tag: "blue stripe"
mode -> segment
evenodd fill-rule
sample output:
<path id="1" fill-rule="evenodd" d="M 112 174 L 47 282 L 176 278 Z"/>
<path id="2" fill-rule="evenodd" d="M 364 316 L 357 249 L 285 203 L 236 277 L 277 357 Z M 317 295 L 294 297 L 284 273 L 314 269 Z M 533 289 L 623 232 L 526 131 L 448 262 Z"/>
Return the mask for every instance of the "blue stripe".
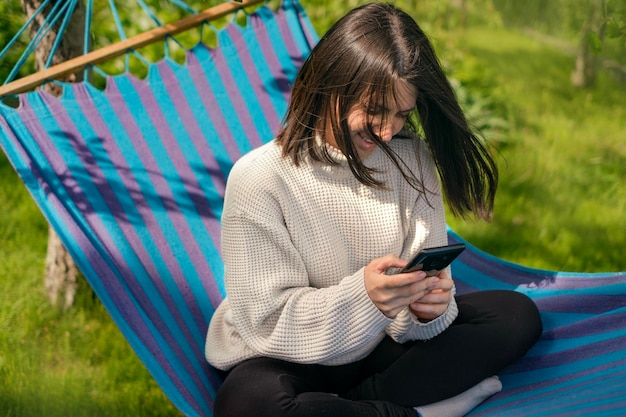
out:
<path id="1" fill-rule="evenodd" d="M 204 202 L 210 207 L 216 217 L 220 217 L 222 209 L 222 197 L 215 187 L 214 182 L 215 178 L 209 178 L 204 162 L 199 155 L 199 151 L 194 145 L 187 128 L 182 124 L 181 119 L 177 111 L 167 110 L 177 108 L 168 91 L 164 89 L 156 96 L 161 107 L 160 113 L 154 112 L 151 119 L 163 116 L 168 127 L 168 132 L 156 132 L 148 138 L 151 150 L 157 161 L 158 166 L 166 178 L 180 210 L 184 212 L 184 218 L 188 225 L 189 230 L 195 232 L 195 239 L 199 247 L 204 250 L 204 263 L 208 260 L 221 260 L 219 252 L 212 237 L 209 235 L 185 184 L 186 180 L 181 177 L 182 173 L 177 172 L 177 168 L 164 142 L 168 139 L 165 134 L 170 132 L 174 141 L 168 142 L 184 155 L 185 161 L 194 177 L 198 187 L 202 186 L 202 191 L 205 195 Z M 185 278 L 193 284 L 197 285 L 200 279 L 205 278 L 197 276 L 197 271 L 193 268 L 183 268 L 192 262 L 192 257 L 185 251 L 176 251 L 177 255 L 185 255 L 180 261 L 182 269 L 191 274 Z M 167 236 L 176 248 L 187 248 L 175 229 L 171 228 L 170 232 Z M 209 262 L 208 266 L 216 277 L 222 276 L 223 272 L 221 262 Z M 209 298 L 205 297 L 199 300 L 200 305 L 211 305 Z M 194 286 L 196 290 L 203 294 L 202 286 Z M 168 226 L 171 220 L 164 211 Z M 210 315 L 205 317 L 206 321 L 210 320 Z M 203 169 L 193 169 L 194 165 Z M 137 115 L 138 120 L 144 115 Z M 153 74 L 157 75 L 157 70 Z"/>
<path id="2" fill-rule="evenodd" d="M 107 203 L 96 186 L 89 181 L 81 181 L 82 190 L 90 197 L 90 202 L 109 229 L 110 236 L 119 252 L 124 254 L 124 261 L 128 263 L 129 270 L 141 280 L 144 291 L 163 321 L 168 331 L 172 332 L 173 340 L 182 350 L 188 359 L 196 357 L 190 342 L 184 336 L 179 325 L 173 317 L 167 305 L 158 293 L 140 261 L 136 258 L 135 253 L 124 238 L 121 230 L 118 226 L 115 217 L 110 211 Z M 104 162 L 113 164 L 106 159 L 106 153 L 97 140 L 88 140 L 97 137 L 91 126 L 86 123 L 87 118 L 78 108 L 69 114 L 79 131 L 81 137 L 90 142 L 91 150 L 95 149 L 97 155 L 103 161 L 95 161 L 98 166 L 105 171 Z M 164 273 L 161 277 L 170 291 L 184 319 L 193 322 L 192 318 L 178 290 L 172 281 L 167 265 L 163 263 L 159 256 L 153 256 L 157 271 Z M 71 150 L 68 146 L 63 144 L 63 138 L 57 138 L 61 141 L 55 145 L 59 148 L 65 148 L 64 156 L 67 164 L 75 176 L 89 178 L 88 172 L 84 166 L 82 159 Z M 116 194 L 127 214 L 128 218 L 135 219 L 140 222 L 140 215 L 135 209 L 127 190 L 121 187 L 116 187 Z M 142 230 L 145 225 L 138 223 L 135 227 L 137 235 L 145 246 L 149 254 L 158 254 L 158 249 Z M 171 351 L 169 345 L 165 344 L 159 332 L 150 324 L 153 330 L 152 336 L 158 341 L 162 351 Z M 117 121 L 114 114 L 104 107 L 106 101 L 98 100 L 99 112 L 111 117 L 113 127 Z M 118 173 L 113 171 L 108 171 L 108 178 L 110 182 L 122 183 Z M 194 343 L 202 345 L 203 337 L 196 329 Z M 183 366 L 177 371 L 186 373 Z M 49 126 L 47 131 L 55 131 L 53 127 Z M 141 306 L 137 305 L 137 309 L 141 311 Z M 171 354 L 170 358 L 179 357 Z M 202 395 L 198 391 L 194 395 Z M 123 136 L 123 131 L 117 133 Z M 199 366 L 196 371 L 200 372 Z M 70 94 L 68 89 L 66 95 Z"/>
<path id="3" fill-rule="evenodd" d="M 132 301 L 133 309 L 128 304 L 113 300 L 109 291 L 112 283 L 105 285 L 101 278 L 111 274 L 119 278 L 123 275 L 116 269 L 111 259 L 99 240 L 93 238 L 93 231 L 81 215 L 56 174 L 51 170 L 44 170 L 44 180 L 55 193 L 56 199 L 44 191 L 29 162 L 23 159 L 19 152 L 10 151 L 9 155 L 16 168 L 22 175 L 33 197 L 53 228 L 62 233 L 63 242 L 116 324 L 147 367 L 172 400 L 182 404 L 186 403 L 185 397 L 180 393 L 151 351 L 147 347 L 148 340 L 139 339 L 134 329 L 125 318 L 137 314 L 141 316 L 140 321 L 152 328 L 152 335 L 167 356 L 174 357 L 169 348 L 151 322 L 137 305 L 136 301 Z M 26 146 L 33 161 L 47 162 L 41 150 L 45 148 L 46 137 L 38 137 L 36 143 L 19 117 L 11 117 L 11 124 L 20 130 L 22 142 Z M 48 129 L 57 127 L 55 119 L 50 116 L 38 93 L 29 93 L 26 98 L 40 116 L 38 120 Z M 107 264 L 108 273 L 100 268 L 96 271 L 92 268 L 97 262 L 94 255 Z M 124 280 L 117 281 L 125 290 L 115 294 L 132 296 Z M 80 231 L 84 239 L 78 239 L 73 230 Z M 64 221 L 65 216 L 71 216 L 72 224 Z M 175 367 L 180 372 L 184 372 L 183 366 Z M 8 149 L 17 149 L 17 146 L 7 146 Z M 94 249 L 88 255 L 84 250 Z M 58 132 L 61 130 L 45 130 L 49 132 Z M 119 306 L 125 306 L 124 311 L 120 311 Z M 55 201 L 64 204 L 56 206 Z M 87 249 L 87 244 L 93 245 Z M 6 136 L 2 135 L 2 141 Z"/>
<path id="4" fill-rule="evenodd" d="M 247 105 L 246 111 L 254 122 L 254 130 L 258 133 L 261 138 L 272 138 L 274 134 L 271 127 L 266 119 L 261 105 L 255 93 L 255 89 L 248 78 L 243 76 L 236 77 L 238 90 L 237 91 Z M 229 72 L 235 76 L 243 72 L 244 67 L 238 55 L 234 53 L 223 54 Z M 237 46 L 233 41 L 227 30 L 222 30 L 218 35 L 219 47 L 229 51 L 237 51 Z M 240 30 L 237 26 L 234 30 Z"/>
<path id="5" fill-rule="evenodd" d="M 146 167 L 126 132 L 120 129 L 113 138 L 124 160 L 115 163 L 121 172 L 130 167 L 134 182 L 140 186 L 142 201 L 149 205 L 150 211 L 155 217 L 155 226 L 159 227 L 168 242 L 175 244 L 178 236 L 165 213 L 167 209 L 159 197 L 160 193 L 155 187 L 150 177 L 155 167 Z M 164 255 L 159 255 L 159 248 L 149 232 L 150 228 L 136 206 L 136 201 L 139 201 L 140 196 L 133 197 L 124 183 L 120 172 L 113 171 L 107 176 L 110 185 L 116 187 L 116 197 L 120 202 L 132 224 L 135 234 L 146 248 L 156 271 L 163 273 L 167 272 L 163 278 L 169 279 L 168 290 L 173 290 L 175 295 L 179 295 L 178 291 L 171 282 L 171 271 L 163 261 Z M 147 141 L 159 134 L 156 130 L 146 131 L 150 126 L 144 126 L 139 122 L 143 116 L 147 121 L 149 116 L 144 112 L 144 107 L 135 94 L 131 83 L 125 85 L 127 108 L 121 110 L 131 114 L 144 133 L 144 137 Z M 107 101 L 95 97 L 94 105 L 105 119 L 109 130 L 114 129 L 122 123 L 118 118 L 116 112 Z M 83 138 L 96 137 L 90 126 L 81 128 Z M 159 294 L 155 287 L 146 288 L 146 294 Z M 127 80 L 126 76 L 116 77 L 116 83 Z M 110 158 L 105 149 L 101 148 L 99 152 L 105 157 Z M 186 320 L 191 317 L 189 312 L 185 311 Z M 170 175 L 171 170 L 166 170 L 164 175 Z M 177 302 L 182 302 L 183 298 L 173 299 Z M 115 230 L 116 235 L 123 232 Z M 99 147 L 97 143 L 94 148 Z M 155 149 L 150 145 L 151 150 Z"/>
<path id="6" fill-rule="evenodd" d="M 573 324 L 594 316 L 595 315 L 575 312 L 550 312 L 542 311 L 541 315 L 544 331 L 548 331 L 562 326 Z"/>
<path id="7" fill-rule="evenodd" d="M 264 51 L 266 48 L 259 44 L 256 31 L 242 31 L 242 38 L 246 45 L 245 51 L 249 52 L 252 61 L 255 67 L 255 71 L 259 76 L 266 94 L 272 102 L 273 110 L 276 115 L 277 120 L 281 120 L 287 108 L 287 104 L 284 99 L 283 93 L 276 84 L 276 79 L 271 69 L 268 64 Z M 275 32 L 277 28 L 273 13 L 266 9 L 261 8 L 259 12 L 266 10 L 270 13 L 263 13 L 264 25 L 270 33 Z M 271 43 L 273 49 L 285 49 L 284 44 L 281 37 L 274 35 L 272 39 L 275 43 Z M 272 134 L 267 136 L 268 140 L 272 138 L 276 132 L 272 132 Z M 246 72 L 253 70 L 246 68 Z M 286 64 L 292 66 L 291 62 Z M 271 54 L 271 51 L 266 52 Z"/>
<path id="8" fill-rule="evenodd" d="M 455 260 L 452 264 L 452 275 L 455 281 L 465 282 L 474 288 L 482 290 L 497 289 L 508 289 L 512 290 L 516 289 L 516 286 L 505 283 L 479 270 L 472 268 L 459 260 Z"/>
<path id="9" fill-rule="evenodd" d="M 228 123 L 231 136 L 242 154 L 249 152 L 252 148 L 240 119 L 240 112 L 233 106 L 232 101 L 218 69 L 215 64 L 213 57 L 207 48 L 202 46 L 194 48 L 193 52 L 201 65 L 200 68 L 203 72 L 206 80 L 216 100 L 219 100 L 220 109 L 211 109 L 211 112 L 220 111 L 223 115 L 224 121 Z M 223 146 L 222 141 L 212 139 L 219 139 L 223 132 L 218 135 L 205 135 L 211 147 L 218 146 Z M 227 176 L 234 161 L 229 159 L 229 157 L 224 157 L 225 165 L 223 168 L 224 175 Z M 221 45 L 220 50 L 213 52 L 220 55 L 225 46 Z M 227 166 L 230 161 L 231 166 Z"/>
<path id="10" fill-rule="evenodd" d="M 245 135 L 237 114 L 226 94 L 220 78 L 215 76 L 209 77 L 205 74 L 210 72 L 216 74 L 209 50 L 203 45 L 197 45 L 190 53 L 197 59 L 198 65 L 193 67 L 193 71 L 202 71 L 206 80 L 211 80 L 206 84 L 214 93 L 216 97 L 220 97 L 219 108 L 209 109 L 204 106 L 201 95 L 209 92 L 199 92 L 196 85 L 188 71 L 180 71 L 180 85 L 186 95 L 195 105 L 191 108 L 204 133 L 204 137 L 209 141 L 210 150 L 214 153 L 225 179 L 227 177 L 234 162 L 225 148 L 223 141 L 217 139 L 226 132 L 218 132 L 215 124 L 211 121 L 215 117 L 220 117 L 219 112 L 224 114 L 224 122 L 228 121 L 232 135 L 238 142 L 240 149 L 250 145 L 245 139 Z M 218 211 L 218 207 L 213 208 L 219 217 L 221 210 L 221 204 Z"/>
<path id="11" fill-rule="evenodd" d="M 289 83 L 293 84 L 299 69 L 294 64 L 293 58 L 303 58 L 311 52 L 309 46 L 300 45 L 298 46 L 305 48 L 300 50 L 300 57 L 294 57 L 291 56 L 281 32 L 278 20 L 272 11 L 265 7 L 258 9 L 258 13 L 266 24 L 263 26 L 266 30 L 270 45 L 272 45 L 272 48 L 268 48 L 262 45 L 257 45 L 258 51 L 266 51 L 275 55 L 280 64 L 280 68 Z M 285 111 L 278 112 L 281 114 Z"/>
<path id="12" fill-rule="evenodd" d="M 285 17 L 290 30 L 292 37 L 302 54 L 302 56 L 308 56 L 312 47 L 309 42 L 306 35 L 308 33 L 312 38 L 313 43 L 317 43 L 319 39 L 304 10 L 300 4 L 294 1 L 291 5 L 285 4 Z"/>

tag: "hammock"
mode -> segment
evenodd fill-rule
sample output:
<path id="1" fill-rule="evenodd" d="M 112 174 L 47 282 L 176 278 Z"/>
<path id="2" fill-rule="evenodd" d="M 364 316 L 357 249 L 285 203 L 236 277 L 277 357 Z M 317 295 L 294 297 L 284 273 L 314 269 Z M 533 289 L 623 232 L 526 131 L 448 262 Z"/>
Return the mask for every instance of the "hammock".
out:
<path id="1" fill-rule="evenodd" d="M 220 249 L 220 218 L 225 182 L 231 166 L 242 154 L 272 138 L 286 108 L 290 84 L 317 37 L 299 3 L 285 0 L 276 13 L 264 6 L 250 15 L 245 29 L 233 23 L 218 33 L 219 47 L 214 49 L 199 45 L 189 50 L 185 66 L 166 59 L 153 65 L 145 81 L 128 74 L 109 78 L 104 92 L 87 83 L 63 84 L 64 95 L 58 99 L 41 90 L 19 94 L 19 108 L 0 104 L 0 144 L 42 211 L 132 347 L 175 406 L 187 416 L 211 416 L 213 400 L 222 380 L 204 359 L 204 340 L 210 317 L 224 295 Z M 545 331 L 540 341 L 525 357 L 502 372 L 503 390 L 473 411 L 470 416 L 626 416 L 626 273 L 588 274 L 537 270 L 515 265 L 489 255 L 467 243 L 468 249 L 452 264 L 459 292 L 503 288 L 524 292 L 534 299 L 541 310 Z M 450 242 L 464 240 L 450 229 Z"/>

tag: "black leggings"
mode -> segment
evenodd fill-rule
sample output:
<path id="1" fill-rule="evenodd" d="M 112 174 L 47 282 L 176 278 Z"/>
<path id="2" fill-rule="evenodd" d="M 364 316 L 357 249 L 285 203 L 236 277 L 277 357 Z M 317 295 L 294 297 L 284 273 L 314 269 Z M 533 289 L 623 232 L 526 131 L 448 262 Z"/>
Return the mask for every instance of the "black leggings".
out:
<path id="1" fill-rule="evenodd" d="M 457 296 L 459 315 L 449 328 L 433 339 L 399 344 L 387 336 L 368 357 L 356 362 L 339 366 L 305 365 L 268 358 L 255 358 L 239 364 L 229 373 L 217 395 L 214 411 L 215 417 L 236 416 L 280 417 L 285 416 L 360 416 L 417 416 L 413 407 L 439 401 L 456 395 L 470 388 L 486 378 L 497 374 L 505 367 L 524 355 L 540 336 L 542 329 L 539 313 L 534 303 L 523 294 L 512 291 L 485 291 Z"/>

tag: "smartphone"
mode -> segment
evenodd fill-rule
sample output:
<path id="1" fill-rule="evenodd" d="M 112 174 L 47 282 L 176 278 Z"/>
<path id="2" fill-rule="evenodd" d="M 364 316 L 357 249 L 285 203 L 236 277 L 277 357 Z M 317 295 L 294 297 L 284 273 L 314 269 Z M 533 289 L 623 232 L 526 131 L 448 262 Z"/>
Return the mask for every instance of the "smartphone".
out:
<path id="1" fill-rule="evenodd" d="M 437 275 L 440 271 L 448 266 L 466 247 L 466 245 L 462 243 L 445 246 L 423 249 L 415 256 L 408 263 L 400 272 L 401 273 L 412 272 L 416 270 L 422 270 L 426 272 L 427 276 L 432 276 Z"/>

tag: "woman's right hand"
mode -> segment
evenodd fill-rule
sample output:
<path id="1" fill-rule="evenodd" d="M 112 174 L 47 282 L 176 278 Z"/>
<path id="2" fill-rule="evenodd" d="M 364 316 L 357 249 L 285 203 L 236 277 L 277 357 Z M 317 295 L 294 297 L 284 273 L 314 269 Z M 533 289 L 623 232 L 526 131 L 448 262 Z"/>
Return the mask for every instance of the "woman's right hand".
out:
<path id="1" fill-rule="evenodd" d="M 405 308 L 419 300 L 426 295 L 429 294 L 438 280 L 437 276 L 426 278 L 426 273 L 422 271 L 417 271 L 392 275 L 387 275 L 386 272 L 388 268 L 403 268 L 408 262 L 392 254 L 372 260 L 365 268 L 364 274 L 365 288 L 370 298 L 380 311 L 389 318 L 393 318 Z"/>

